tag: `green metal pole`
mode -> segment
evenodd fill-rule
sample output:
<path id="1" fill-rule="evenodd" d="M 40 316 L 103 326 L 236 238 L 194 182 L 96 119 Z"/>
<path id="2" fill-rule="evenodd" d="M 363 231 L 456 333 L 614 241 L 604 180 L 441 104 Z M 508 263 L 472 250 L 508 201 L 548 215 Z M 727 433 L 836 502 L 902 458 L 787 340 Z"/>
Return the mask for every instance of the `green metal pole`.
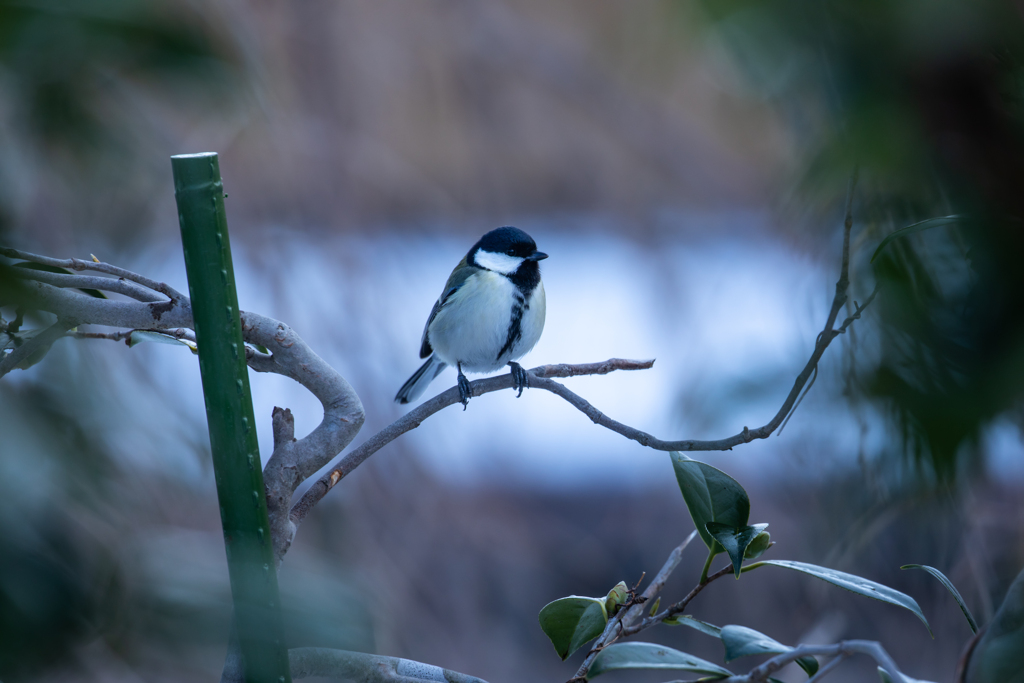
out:
<path id="1" fill-rule="evenodd" d="M 234 606 L 235 622 L 244 661 L 245 680 L 249 683 L 287 683 L 291 681 L 279 603 L 279 595 L 260 459 L 230 249 L 218 157 L 213 153 L 172 156 L 171 161 L 213 458 Z"/>

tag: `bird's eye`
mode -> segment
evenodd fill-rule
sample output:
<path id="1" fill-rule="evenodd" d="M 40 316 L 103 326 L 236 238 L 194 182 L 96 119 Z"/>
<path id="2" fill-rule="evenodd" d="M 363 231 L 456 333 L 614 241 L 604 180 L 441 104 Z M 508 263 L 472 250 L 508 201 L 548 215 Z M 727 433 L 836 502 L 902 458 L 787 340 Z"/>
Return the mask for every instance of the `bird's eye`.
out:
<path id="1" fill-rule="evenodd" d="M 514 256 L 515 254 L 515 249 L 513 248 L 508 248 L 505 253 L 510 256 Z"/>

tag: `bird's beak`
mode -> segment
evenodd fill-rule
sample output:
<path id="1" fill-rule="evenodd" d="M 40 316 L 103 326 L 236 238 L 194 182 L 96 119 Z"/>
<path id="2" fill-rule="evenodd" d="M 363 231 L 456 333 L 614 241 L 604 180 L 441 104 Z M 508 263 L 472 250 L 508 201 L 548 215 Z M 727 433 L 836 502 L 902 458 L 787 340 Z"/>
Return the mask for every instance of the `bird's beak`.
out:
<path id="1" fill-rule="evenodd" d="M 539 261 L 548 258 L 548 255 L 545 253 L 536 251 L 531 255 L 527 257 L 526 256 L 526 260 L 535 261 Z"/>

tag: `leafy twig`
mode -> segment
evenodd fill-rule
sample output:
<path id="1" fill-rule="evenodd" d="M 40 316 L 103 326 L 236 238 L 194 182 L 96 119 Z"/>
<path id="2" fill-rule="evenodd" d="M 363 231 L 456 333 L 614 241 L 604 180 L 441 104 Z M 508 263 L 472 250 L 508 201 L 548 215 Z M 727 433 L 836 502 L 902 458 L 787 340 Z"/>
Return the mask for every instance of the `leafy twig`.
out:
<path id="1" fill-rule="evenodd" d="M 597 639 L 575 675 L 574 680 L 585 679 L 588 671 L 597 655 L 602 649 L 616 640 L 622 635 L 624 629 L 632 624 L 646 608 L 645 604 L 656 597 L 660 593 L 668 579 L 680 562 L 684 551 L 697 535 L 695 529 L 679 546 L 672 551 L 662 568 L 649 585 L 642 595 L 642 599 L 629 608 L 620 610 L 608 623 L 602 633 Z"/>
<path id="2" fill-rule="evenodd" d="M 709 575 L 706 581 L 699 583 L 680 601 L 671 605 L 656 615 L 644 619 L 639 623 L 629 628 L 623 630 L 622 636 L 634 635 L 667 619 L 683 613 L 690 602 L 709 584 L 733 572 L 733 568 L 730 564 L 713 574 Z"/>

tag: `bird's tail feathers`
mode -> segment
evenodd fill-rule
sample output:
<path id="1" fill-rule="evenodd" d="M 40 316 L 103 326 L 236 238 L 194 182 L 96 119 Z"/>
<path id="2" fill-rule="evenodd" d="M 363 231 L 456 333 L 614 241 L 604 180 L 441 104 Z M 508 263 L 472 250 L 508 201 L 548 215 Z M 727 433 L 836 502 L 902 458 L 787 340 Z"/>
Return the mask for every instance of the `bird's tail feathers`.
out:
<path id="1" fill-rule="evenodd" d="M 432 355 L 403 385 L 395 397 L 396 403 L 406 404 L 417 399 L 426 390 L 428 386 L 447 366 L 443 361 L 437 359 L 436 355 Z"/>

